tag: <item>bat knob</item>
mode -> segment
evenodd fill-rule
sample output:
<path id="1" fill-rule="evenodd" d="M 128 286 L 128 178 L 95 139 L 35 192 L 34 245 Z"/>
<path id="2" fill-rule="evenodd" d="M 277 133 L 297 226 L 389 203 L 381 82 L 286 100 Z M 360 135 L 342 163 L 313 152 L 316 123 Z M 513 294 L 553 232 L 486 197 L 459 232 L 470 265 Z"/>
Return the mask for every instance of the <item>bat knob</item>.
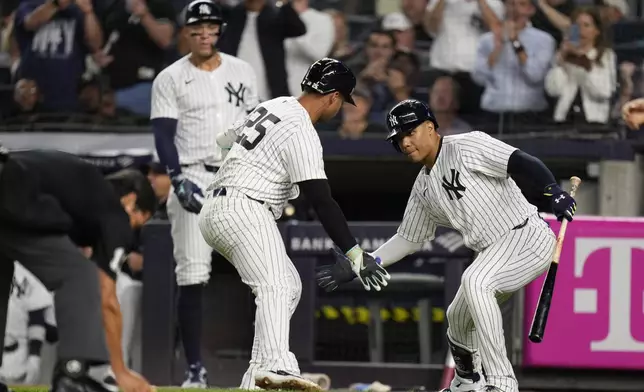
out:
<path id="1" fill-rule="evenodd" d="M 529 336 L 529 340 L 534 343 L 540 343 L 543 341 L 543 337 L 540 335 L 536 334 L 532 334 L 530 335 Z"/>

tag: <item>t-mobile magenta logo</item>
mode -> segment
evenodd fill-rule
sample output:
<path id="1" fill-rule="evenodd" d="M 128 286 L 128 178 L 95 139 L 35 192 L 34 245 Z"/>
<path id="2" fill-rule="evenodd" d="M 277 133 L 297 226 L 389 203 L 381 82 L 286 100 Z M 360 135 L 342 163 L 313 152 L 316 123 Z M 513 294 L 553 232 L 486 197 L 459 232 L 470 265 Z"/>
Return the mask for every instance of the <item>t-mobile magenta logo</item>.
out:
<path id="1" fill-rule="evenodd" d="M 599 268 L 598 263 L 587 264 L 593 253 L 603 250 L 609 252 L 609 268 L 607 292 L 601 292 L 601 296 L 608 296 L 606 309 L 599 310 L 600 293 L 597 287 L 593 288 L 582 282 L 586 287 L 574 289 L 574 313 L 579 314 L 601 314 L 608 325 L 595 325 L 599 328 L 608 328 L 607 334 L 603 338 L 590 341 L 590 350 L 596 352 L 644 352 L 644 337 L 639 333 L 640 339 L 633 335 L 635 325 L 631 325 L 634 317 L 641 320 L 644 313 L 644 285 L 639 284 L 634 287 L 634 282 L 641 282 L 641 276 L 634 280 L 633 271 L 636 263 L 644 263 L 641 251 L 644 251 L 644 239 L 636 238 L 577 238 L 575 242 L 575 264 L 574 275 L 577 280 L 583 279 L 586 273 L 592 275 L 592 268 Z"/>

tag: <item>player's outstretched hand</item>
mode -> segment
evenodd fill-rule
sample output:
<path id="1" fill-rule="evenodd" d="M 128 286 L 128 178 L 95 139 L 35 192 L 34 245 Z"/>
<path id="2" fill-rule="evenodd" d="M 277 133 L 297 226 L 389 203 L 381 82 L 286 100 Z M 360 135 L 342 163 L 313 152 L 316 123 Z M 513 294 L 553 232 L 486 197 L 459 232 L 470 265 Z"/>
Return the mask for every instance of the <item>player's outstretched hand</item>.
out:
<path id="1" fill-rule="evenodd" d="M 351 267 L 351 263 L 347 257 L 341 254 L 336 251 L 339 257 L 337 261 L 333 264 L 320 266 L 316 267 L 316 279 L 319 286 L 327 292 L 333 291 L 343 284 L 350 282 L 355 279 L 356 276 Z"/>
<path id="2" fill-rule="evenodd" d="M 204 197 L 202 190 L 194 183 L 181 174 L 180 174 L 172 178 L 172 184 L 174 188 L 174 191 L 182 207 L 186 210 L 193 213 L 198 214 L 202 208 Z"/>
<path id="3" fill-rule="evenodd" d="M 576 211 L 576 202 L 572 196 L 571 196 L 558 185 L 556 184 L 551 184 L 545 188 L 544 195 L 550 197 L 553 213 L 561 222 L 564 218 L 571 222 Z"/>
<path id="4" fill-rule="evenodd" d="M 369 292 L 372 288 L 380 292 L 381 288 L 387 286 L 390 275 L 380 264 L 380 259 L 374 257 L 368 253 L 363 251 L 357 244 L 354 248 L 347 252 L 346 256 L 350 261 L 352 270 L 360 280 L 366 290 Z"/>
<path id="5" fill-rule="evenodd" d="M 148 381 L 139 374 L 128 369 L 116 375 L 116 381 L 122 392 L 154 392 L 156 389 L 148 383 Z"/>

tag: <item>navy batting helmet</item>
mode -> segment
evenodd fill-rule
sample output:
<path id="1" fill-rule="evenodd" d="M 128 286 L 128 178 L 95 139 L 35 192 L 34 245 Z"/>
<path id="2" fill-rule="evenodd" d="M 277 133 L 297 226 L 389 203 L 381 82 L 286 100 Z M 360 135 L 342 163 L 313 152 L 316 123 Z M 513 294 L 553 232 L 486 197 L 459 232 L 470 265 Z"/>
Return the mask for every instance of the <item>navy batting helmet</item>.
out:
<path id="1" fill-rule="evenodd" d="M 203 23 L 213 23 L 221 25 L 220 32 L 222 32 L 226 24 L 223 17 L 222 11 L 219 5 L 210 0 L 194 0 L 186 7 L 184 19 L 184 25 L 193 25 Z"/>
<path id="2" fill-rule="evenodd" d="M 310 66 L 301 83 L 302 90 L 307 88 L 324 95 L 337 91 L 342 95 L 345 101 L 355 106 L 355 103 L 351 95 L 356 85 L 356 79 L 352 71 L 341 62 L 337 60 L 329 58 L 324 58 L 317 61 Z"/>
<path id="3" fill-rule="evenodd" d="M 439 127 L 438 122 L 428 106 L 423 102 L 413 99 L 409 99 L 400 102 L 391 109 L 387 116 L 387 125 L 389 133 L 386 139 L 392 143 L 397 150 L 400 150 L 396 136 L 404 134 L 411 131 L 426 121 L 431 121 L 437 130 Z"/>

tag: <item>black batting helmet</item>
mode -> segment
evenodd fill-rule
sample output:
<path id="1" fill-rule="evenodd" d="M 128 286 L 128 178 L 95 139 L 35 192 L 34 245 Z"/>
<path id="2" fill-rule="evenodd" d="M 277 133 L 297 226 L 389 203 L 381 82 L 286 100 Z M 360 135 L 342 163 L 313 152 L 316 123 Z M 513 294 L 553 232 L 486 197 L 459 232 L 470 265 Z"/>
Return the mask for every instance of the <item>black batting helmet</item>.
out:
<path id="1" fill-rule="evenodd" d="M 420 101 L 412 99 L 408 99 L 400 102 L 391 109 L 387 116 L 387 125 L 389 133 L 386 139 L 391 142 L 398 151 L 400 150 L 396 136 L 404 134 L 411 131 L 426 121 L 431 121 L 438 130 L 439 125 L 434 115 L 431 111 L 428 105 Z"/>
<path id="2" fill-rule="evenodd" d="M 203 23 L 213 23 L 221 25 L 220 32 L 221 33 L 226 25 L 224 20 L 222 11 L 219 5 L 210 0 L 194 0 L 185 8 L 184 25 L 193 25 Z"/>
<path id="3" fill-rule="evenodd" d="M 302 90 L 307 88 L 324 95 L 337 91 L 342 95 L 345 101 L 355 106 L 355 103 L 351 95 L 356 85 L 356 79 L 352 71 L 341 62 L 331 58 L 324 58 L 317 61 L 310 66 L 301 83 Z"/>

